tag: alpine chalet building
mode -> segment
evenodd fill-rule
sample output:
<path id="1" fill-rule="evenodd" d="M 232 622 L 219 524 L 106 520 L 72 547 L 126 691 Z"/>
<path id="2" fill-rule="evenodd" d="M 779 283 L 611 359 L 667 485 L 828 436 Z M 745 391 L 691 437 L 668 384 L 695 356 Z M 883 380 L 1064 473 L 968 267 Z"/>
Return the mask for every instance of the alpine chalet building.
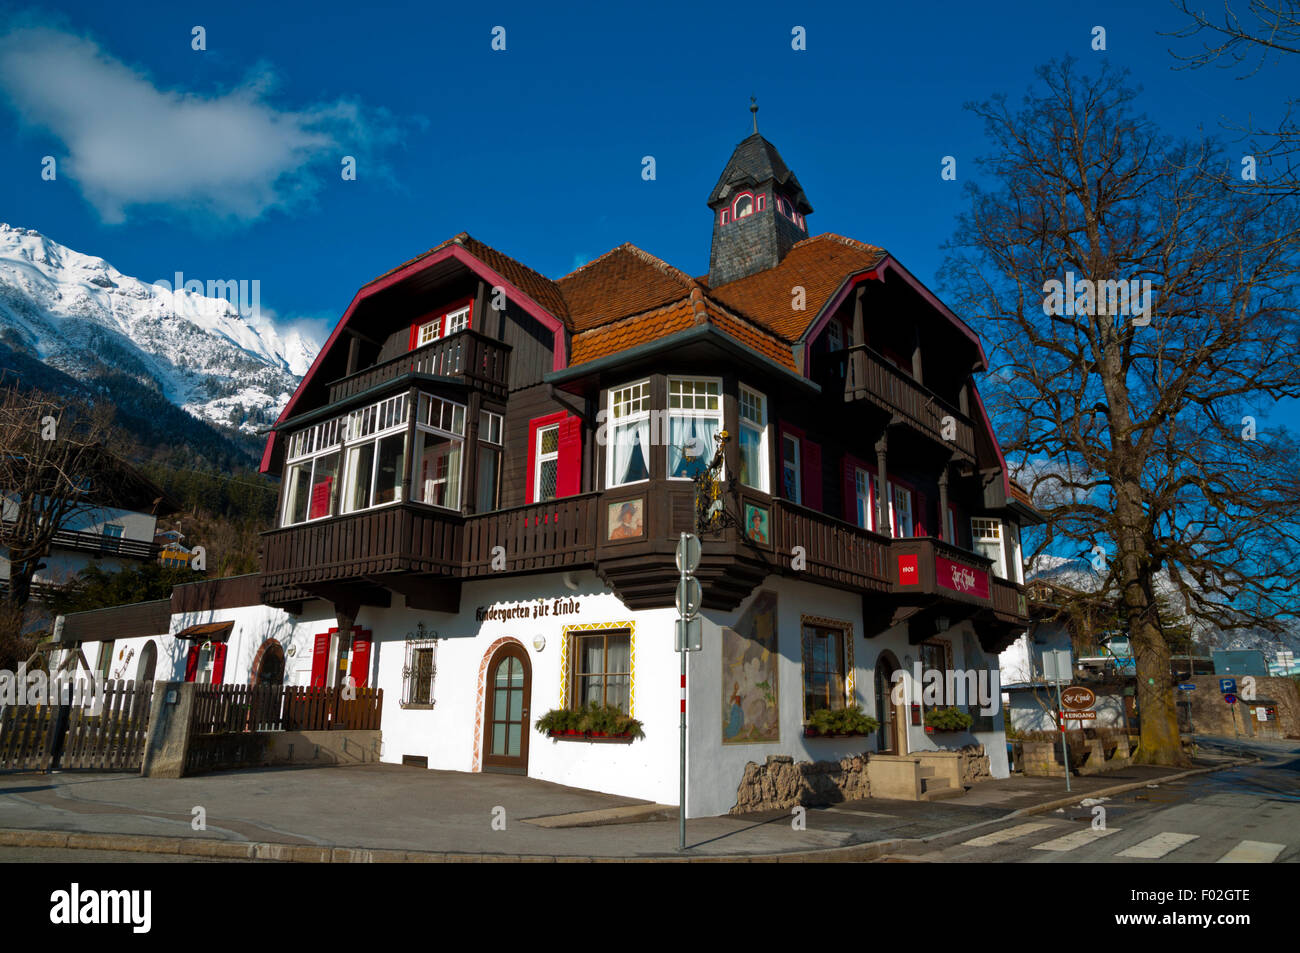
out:
<path id="1" fill-rule="evenodd" d="M 833 760 L 868 751 L 881 759 L 982 744 L 993 776 L 1007 774 L 997 656 L 1026 626 L 1019 527 L 1038 518 L 1008 472 L 974 382 L 987 365 L 978 337 L 884 249 L 834 234 L 809 235 L 810 200 L 773 145 L 756 132 L 738 144 L 707 201 L 713 221 L 709 275 L 696 278 L 627 243 L 555 281 L 463 233 L 361 287 L 268 437 L 261 469 L 283 476 L 278 525 L 264 534 L 258 605 L 225 605 L 173 618 L 172 631 L 224 621 L 223 679 L 255 682 L 270 653 L 286 684 L 336 685 L 346 678 L 384 689 L 382 760 L 458 771 L 510 771 L 555 782 L 676 805 L 680 687 L 675 639 L 676 542 L 684 531 L 702 538 L 703 650 L 688 654 L 689 816 L 731 810 L 748 763 L 786 755 L 796 762 Z M 975 718 L 968 731 L 929 733 L 917 685 L 900 705 L 890 693 L 896 673 L 975 671 L 990 680 L 994 708 L 982 714 L 975 699 L 942 698 Z M 643 722 L 640 740 L 550 736 L 533 728 L 543 712 L 612 704 Z M 871 735 L 817 736 L 805 730 L 813 711 L 857 706 L 881 723 Z"/>

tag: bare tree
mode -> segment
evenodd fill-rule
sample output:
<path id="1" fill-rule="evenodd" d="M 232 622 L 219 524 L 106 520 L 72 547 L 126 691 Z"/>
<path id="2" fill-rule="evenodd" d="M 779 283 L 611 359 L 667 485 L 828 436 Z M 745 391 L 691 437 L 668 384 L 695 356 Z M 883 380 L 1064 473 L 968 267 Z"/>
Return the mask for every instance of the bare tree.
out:
<path id="1" fill-rule="evenodd" d="M 12 382 L 0 388 L 0 504 L 3 508 L 0 521 L 0 544 L 9 559 L 9 578 L 3 601 L 11 616 L 19 619 L 30 598 L 33 578 L 40 569 L 54 539 L 74 515 L 113 497 L 120 488 L 120 478 L 103 443 L 108 435 L 111 407 L 76 408 L 41 392 L 21 390 Z"/>
<path id="2" fill-rule="evenodd" d="M 1276 627 L 1296 612 L 1300 569 L 1300 454 L 1287 432 L 1258 426 L 1279 398 L 1300 396 L 1300 327 L 1296 313 L 1298 225 L 1295 203 L 1283 196 L 1232 193 L 1216 173 L 1223 159 L 1211 142 L 1170 142 L 1146 116 L 1135 116 L 1123 76 L 1106 67 L 1096 78 L 1080 77 L 1069 60 L 1039 68 L 1040 84 L 1014 112 L 1003 97 L 969 107 L 984 119 L 995 155 L 981 163 L 993 187 L 966 186 L 972 203 L 950 244 L 943 279 L 958 308 L 976 319 L 991 350 L 990 406 L 1013 468 L 1047 518 L 1033 542 L 1034 555 L 1088 556 L 1101 577 L 1100 595 L 1112 599 L 1135 650 L 1141 723 L 1139 761 L 1182 764 L 1170 667 L 1158 596 L 1166 590 L 1179 616 L 1228 629 L 1257 625 Z"/>
<path id="3" fill-rule="evenodd" d="M 1240 79 L 1257 74 L 1272 60 L 1300 52 L 1300 4 L 1292 0 L 1225 0 L 1221 15 L 1190 8 L 1187 0 L 1172 0 L 1189 21 L 1183 29 L 1167 34 L 1182 39 L 1200 37 L 1200 49 L 1190 54 L 1170 53 L 1187 68 L 1198 68 L 1212 64 L 1240 70 Z M 1300 100 L 1289 99 L 1275 128 L 1261 127 L 1252 118 L 1228 120 L 1226 125 L 1240 133 L 1251 151 L 1247 170 L 1232 169 L 1226 179 L 1234 189 L 1300 196 L 1300 127 L 1296 126 Z M 1255 165 L 1269 165 L 1262 175 L 1254 178 Z M 1242 171 L 1248 171 L 1253 177 L 1243 178 Z"/>

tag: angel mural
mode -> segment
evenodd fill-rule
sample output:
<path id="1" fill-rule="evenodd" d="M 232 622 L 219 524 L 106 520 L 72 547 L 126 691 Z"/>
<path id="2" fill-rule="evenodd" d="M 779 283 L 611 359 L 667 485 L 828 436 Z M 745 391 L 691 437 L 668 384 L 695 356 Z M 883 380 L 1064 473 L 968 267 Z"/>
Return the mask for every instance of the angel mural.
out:
<path id="1" fill-rule="evenodd" d="M 723 628 L 721 695 L 722 699 L 722 739 L 724 744 L 768 743 L 780 740 L 778 676 L 777 598 L 775 592 L 761 591 L 734 628 Z"/>

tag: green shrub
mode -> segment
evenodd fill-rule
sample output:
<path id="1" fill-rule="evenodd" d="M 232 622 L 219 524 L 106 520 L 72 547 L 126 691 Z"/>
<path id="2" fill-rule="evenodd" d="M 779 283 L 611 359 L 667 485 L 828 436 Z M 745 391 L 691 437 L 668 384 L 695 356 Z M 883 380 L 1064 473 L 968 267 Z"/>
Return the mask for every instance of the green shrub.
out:
<path id="1" fill-rule="evenodd" d="M 874 733 L 879 728 L 879 722 L 874 718 L 864 714 L 858 705 L 835 710 L 821 709 L 813 712 L 807 727 L 819 734 L 843 734 L 862 735 Z"/>
<path id="2" fill-rule="evenodd" d="M 974 720 L 972 716 L 953 707 L 949 707 L 941 709 L 932 709 L 926 712 L 924 719 L 924 725 L 938 731 L 959 731 L 968 729 L 972 725 Z"/>

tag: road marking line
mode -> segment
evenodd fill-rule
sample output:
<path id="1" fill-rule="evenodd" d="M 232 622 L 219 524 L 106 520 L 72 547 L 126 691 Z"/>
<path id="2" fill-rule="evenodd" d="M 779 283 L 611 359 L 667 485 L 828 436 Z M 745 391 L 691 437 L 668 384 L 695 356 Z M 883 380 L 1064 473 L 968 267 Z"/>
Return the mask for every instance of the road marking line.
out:
<path id="1" fill-rule="evenodd" d="M 1272 863 L 1287 846 L 1281 844 L 1244 840 L 1219 859 L 1216 863 Z"/>
<path id="2" fill-rule="evenodd" d="M 1015 826 L 999 831 L 974 838 L 965 842 L 960 846 L 973 846 L 977 847 L 992 846 L 1042 830 L 1054 827 L 1051 823 L 1032 822 Z"/>
<path id="3" fill-rule="evenodd" d="M 1169 832 L 1162 832 L 1120 852 L 1114 856 L 1150 859 L 1156 859 L 1164 856 L 1192 841 L 1198 839 L 1200 835 Z"/>
<path id="4" fill-rule="evenodd" d="M 1089 827 L 1072 833 L 1034 846 L 1030 849 L 1038 850 L 1062 851 L 1071 851 L 1102 837 L 1118 832 L 1120 828 L 1093 829 Z"/>

